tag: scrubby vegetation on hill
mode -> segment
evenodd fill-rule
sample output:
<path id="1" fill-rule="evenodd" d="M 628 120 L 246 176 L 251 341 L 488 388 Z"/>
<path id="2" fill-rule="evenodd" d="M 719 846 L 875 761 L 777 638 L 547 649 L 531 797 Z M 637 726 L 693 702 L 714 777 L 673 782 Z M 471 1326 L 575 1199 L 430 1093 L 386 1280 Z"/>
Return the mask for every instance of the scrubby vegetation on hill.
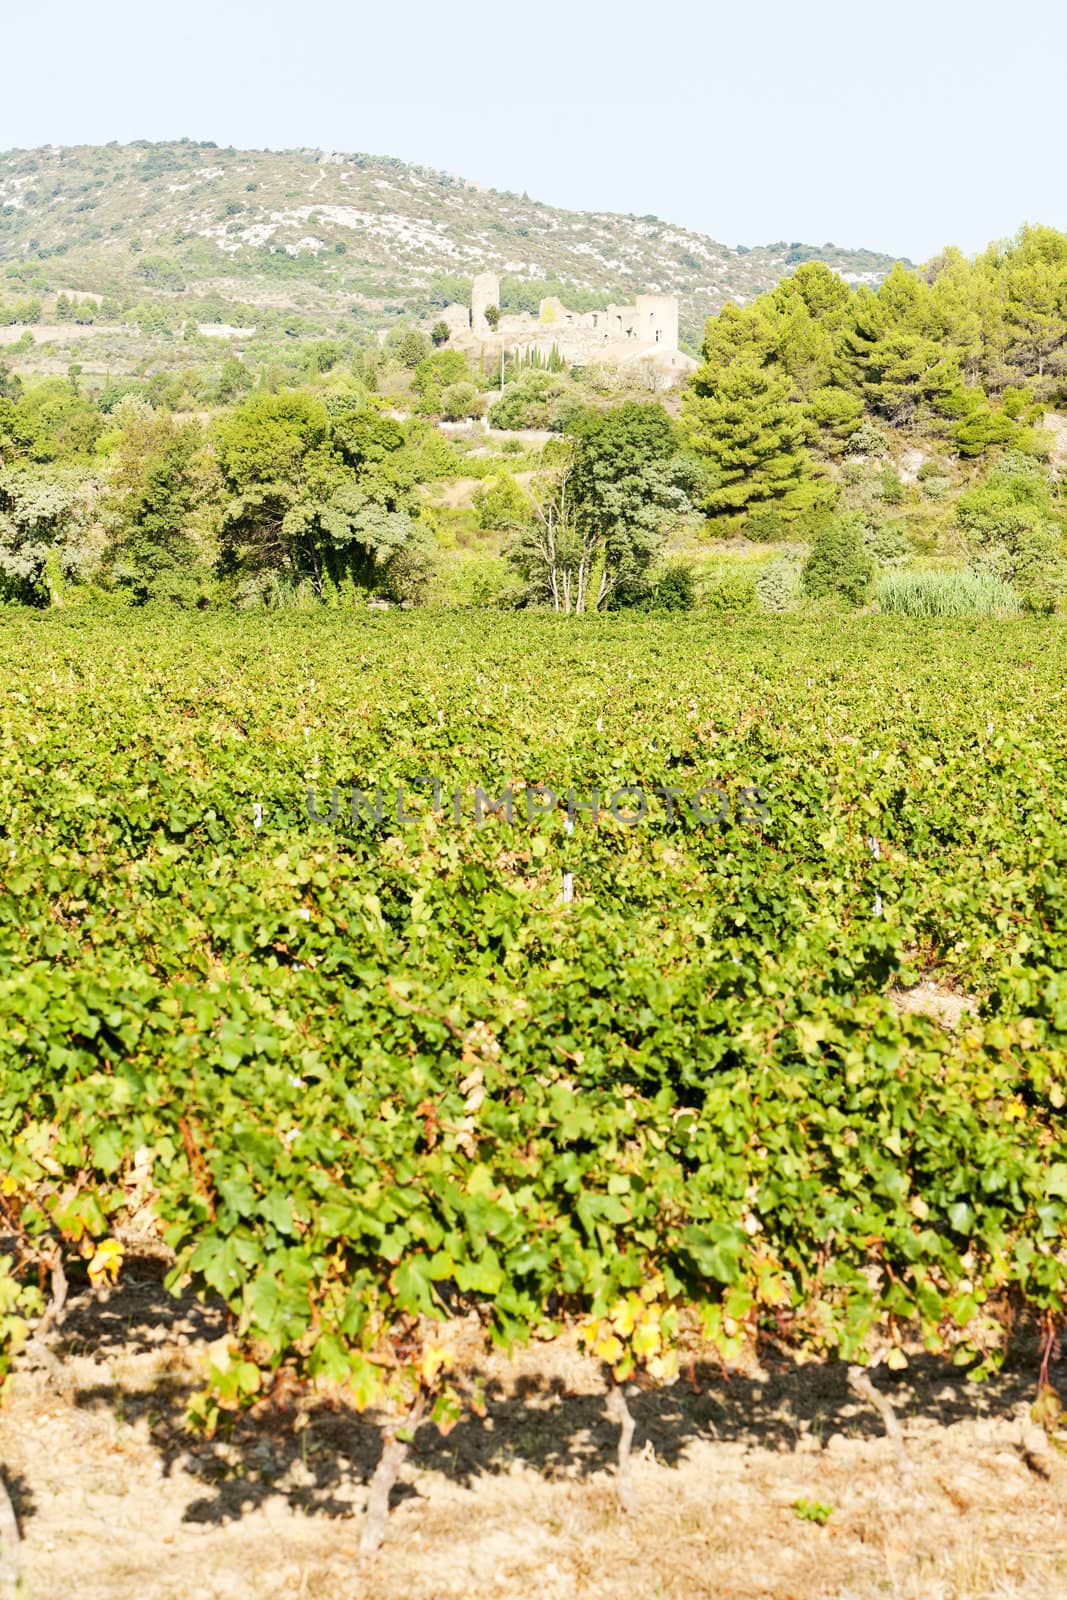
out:
<path id="1" fill-rule="evenodd" d="M 565 610 L 704 604 L 720 612 L 882 604 L 928 616 L 962 607 L 1054 612 L 1065 590 L 1064 403 L 1067 399 L 1067 236 L 1032 227 L 971 261 L 952 251 L 915 273 L 897 266 L 879 288 L 851 288 L 823 262 L 809 262 L 749 306 L 728 305 L 706 323 L 701 363 L 684 392 L 660 393 L 656 375 L 512 354 L 493 373 L 412 322 L 398 324 L 381 342 L 315 340 L 289 368 L 232 353 L 219 369 L 184 359 L 145 376 L 35 375 L 14 351 L 0 367 L 0 587 L 6 600 L 43 605 L 101 590 L 133 602 L 258 605 L 382 602 L 552 605 Z M 886 585 L 886 575 L 931 568 L 920 584 Z M 942 568 L 970 577 L 940 588 Z"/>
<path id="2" fill-rule="evenodd" d="M 652 287 L 679 294 L 684 306 L 684 334 L 695 347 L 703 320 L 732 297 L 750 298 L 773 285 L 800 260 L 816 256 L 861 281 L 877 282 L 890 268 L 891 258 L 865 251 L 783 244 L 736 250 L 656 218 L 568 212 L 513 194 L 487 190 L 449 174 L 382 157 L 309 151 L 242 151 L 186 141 L 0 152 L 0 323 L 46 324 L 56 349 L 93 352 L 94 363 L 125 371 L 146 359 L 204 359 L 231 327 L 255 360 L 286 362 L 293 343 L 370 333 L 413 317 L 430 319 L 451 301 L 465 302 L 477 271 L 502 269 L 503 310 L 536 310 L 541 297 L 557 293 L 577 309 L 590 309 Z"/>

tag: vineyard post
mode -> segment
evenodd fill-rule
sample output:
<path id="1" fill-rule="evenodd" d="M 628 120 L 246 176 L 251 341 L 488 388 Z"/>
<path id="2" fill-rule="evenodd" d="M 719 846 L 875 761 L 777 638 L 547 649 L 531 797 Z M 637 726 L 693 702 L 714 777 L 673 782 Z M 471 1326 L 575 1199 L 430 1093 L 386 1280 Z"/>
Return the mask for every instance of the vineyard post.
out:
<path id="1" fill-rule="evenodd" d="M 565 905 L 573 902 L 573 873 L 567 870 L 565 865 L 563 872 L 562 891 L 562 900 Z M 573 834 L 574 821 L 569 812 L 564 821 L 564 832 L 569 836 Z"/>

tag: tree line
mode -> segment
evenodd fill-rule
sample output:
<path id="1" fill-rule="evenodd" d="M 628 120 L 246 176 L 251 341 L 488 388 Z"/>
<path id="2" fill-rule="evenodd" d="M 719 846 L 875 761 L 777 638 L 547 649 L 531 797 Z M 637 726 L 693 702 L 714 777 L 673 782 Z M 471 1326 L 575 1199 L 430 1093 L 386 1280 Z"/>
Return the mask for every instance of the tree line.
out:
<path id="1" fill-rule="evenodd" d="M 917 272 L 897 266 L 878 289 L 852 288 L 821 262 L 810 262 L 750 306 L 729 305 L 707 323 L 699 365 L 672 414 L 660 400 L 604 395 L 594 373 L 512 370 L 489 420 L 522 424 L 524 404 L 545 405 L 550 386 L 553 439 L 520 483 L 502 458 L 474 505 L 480 526 L 504 534 L 518 602 L 575 613 L 621 605 L 690 604 L 692 578 L 659 562 L 665 543 L 684 527 L 770 542 L 800 539 L 813 547 L 802 574 L 780 572 L 768 588 L 861 604 L 879 567 L 908 555 L 907 525 L 887 514 L 903 491 L 892 458 L 911 442 L 954 465 L 931 463 L 930 492 L 955 494 L 942 519 L 972 569 L 1011 586 L 1035 609 L 1053 609 L 1064 589 L 1065 524 L 1061 488 L 1042 421 L 1067 394 L 1067 235 L 1037 226 L 971 260 L 950 250 Z M 66 582 L 94 581 L 135 601 L 274 603 L 299 592 L 321 600 L 371 593 L 414 604 L 426 596 L 437 548 L 424 486 L 467 469 L 433 423 L 484 410 L 486 378 L 433 330 L 394 329 L 379 352 L 345 358 L 329 341 L 312 347 L 302 383 L 285 387 L 229 355 L 207 400 L 182 399 L 178 375 L 160 373 L 136 385 L 90 389 L 79 371 L 31 383 L 0 367 L 0 597 L 20 603 L 56 603 Z M 878 506 L 850 487 L 874 477 Z M 399 401 L 409 416 L 388 415 Z"/>

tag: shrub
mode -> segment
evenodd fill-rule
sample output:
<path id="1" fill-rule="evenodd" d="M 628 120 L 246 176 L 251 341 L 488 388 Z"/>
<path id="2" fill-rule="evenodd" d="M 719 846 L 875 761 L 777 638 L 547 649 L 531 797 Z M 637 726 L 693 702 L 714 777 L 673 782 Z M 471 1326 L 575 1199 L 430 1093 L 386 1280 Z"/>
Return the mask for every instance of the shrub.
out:
<path id="1" fill-rule="evenodd" d="M 787 538 L 789 530 L 788 523 L 779 510 L 772 507 L 761 507 L 750 512 L 744 523 L 744 533 L 747 538 L 755 542 L 766 543 L 776 542 Z"/>
<path id="2" fill-rule="evenodd" d="M 664 566 L 654 584 L 652 603 L 655 609 L 664 611 L 677 612 L 693 610 L 696 600 L 696 586 L 692 567 L 685 562 L 675 561 Z"/>
<path id="3" fill-rule="evenodd" d="M 522 378 L 508 384 L 505 391 L 493 404 L 489 414 L 490 425 L 495 428 L 550 429 L 562 431 L 565 416 L 561 416 L 557 409 L 558 401 L 574 392 L 566 380 L 549 372 L 534 369 L 524 373 Z"/>
<path id="4" fill-rule="evenodd" d="M 796 563 L 780 559 L 772 562 L 761 571 L 755 582 L 756 597 L 762 611 L 772 613 L 784 612 L 797 603 L 802 594 L 801 572 Z"/>
<path id="5" fill-rule="evenodd" d="M 869 420 L 864 420 L 848 439 L 846 446 L 846 454 L 854 456 L 859 455 L 881 457 L 889 454 L 889 441 L 886 435 Z"/>
<path id="6" fill-rule="evenodd" d="M 967 537 L 974 569 L 990 571 L 1013 585 L 1028 608 L 1040 612 L 1053 611 L 1067 583 L 1067 572 L 1063 558 L 1064 521 L 1057 513 L 1053 484 L 1038 463 L 1016 452 L 1006 455 L 983 484 L 961 495 L 956 508 L 956 522 Z"/>
<path id="7" fill-rule="evenodd" d="M 449 384 L 443 391 L 441 398 L 441 416 L 446 420 L 464 420 L 481 414 L 484 402 L 474 384 L 466 381 Z"/>
<path id="8" fill-rule="evenodd" d="M 706 609 L 719 614 L 730 615 L 751 614 L 757 610 L 755 578 L 751 572 L 727 569 L 721 573 L 712 587 L 703 592 L 702 604 Z"/>
<path id="9" fill-rule="evenodd" d="M 899 505 L 904 501 L 906 492 L 904 484 L 890 463 L 886 462 L 876 482 L 876 489 L 879 497 L 886 505 Z"/>
<path id="10" fill-rule="evenodd" d="M 1027 609 L 1036 613 L 1050 614 L 1055 611 L 1067 586 L 1067 573 L 1062 557 L 1062 544 L 1057 530 L 1049 522 L 1032 529 L 1022 530 L 1017 538 L 1013 555 L 1011 578 Z"/>
<path id="11" fill-rule="evenodd" d="M 434 575 L 433 561 L 428 546 L 417 538 L 399 549 L 386 561 L 378 586 L 381 593 L 395 603 L 421 604 L 425 599 Z"/>
<path id="12" fill-rule="evenodd" d="M 1014 443 L 1019 431 L 1018 425 L 1002 410 L 996 410 L 978 401 L 955 427 L 955 439 L 960 455 L 966 458 L 980 456 L 993 447 Z"/>
<path id="13" fill-rule="evenodd" d="M 484 530 L 501 531 L 521 526 L 529 520 L 531 512 L 530 504 L 519 485 L 510 473 L 505 472 L 490 478 L 474 497 L 479 527 Z"/>
<path id="14" fill-rule="evenodd" d="M 803 588 L 815 598 L 837 595 L 851 605 L 859 606 L 866 597 L 874 574 L 874 562 L 865 544 L 865 529 L 862 517 L 855 514 L 849 514 L 835 519 L 819 532 L 802 574 Z"/>
<path id="15" fill-rule="evenodd" d="M 887 521 L 872 515 L 867 521 L 864 536 L 864 545 L 868 552 L 878 563 L 887 565 L 898 564 L 908 557 L 909 547 L 905 531 L 900 522 Z"/>

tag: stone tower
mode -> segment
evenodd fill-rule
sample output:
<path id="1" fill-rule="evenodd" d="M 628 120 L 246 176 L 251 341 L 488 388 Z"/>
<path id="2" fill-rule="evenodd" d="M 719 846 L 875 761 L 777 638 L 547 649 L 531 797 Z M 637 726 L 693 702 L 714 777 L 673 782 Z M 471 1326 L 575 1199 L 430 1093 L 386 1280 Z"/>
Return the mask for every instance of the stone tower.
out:
<path id="1" fill-rule="evenodd" d="M 476 276 L 473 281 L 471 303 L 471 328 L 474 335 L 487 336 L 493 332 L 485 317 L 485 309 L 490 306 L 500 307 L 500 281 L 498 276 L 487 271 Z"/>
<path id="2" fill-rule="evenodd" d="M 664 349 L 677 349 L 679 334 L 679 317 L 678 302 L 675 296 L 646 294 L 636 296 L 635 335 L 641 343 L 654 347 L 658 345 Z"/>

